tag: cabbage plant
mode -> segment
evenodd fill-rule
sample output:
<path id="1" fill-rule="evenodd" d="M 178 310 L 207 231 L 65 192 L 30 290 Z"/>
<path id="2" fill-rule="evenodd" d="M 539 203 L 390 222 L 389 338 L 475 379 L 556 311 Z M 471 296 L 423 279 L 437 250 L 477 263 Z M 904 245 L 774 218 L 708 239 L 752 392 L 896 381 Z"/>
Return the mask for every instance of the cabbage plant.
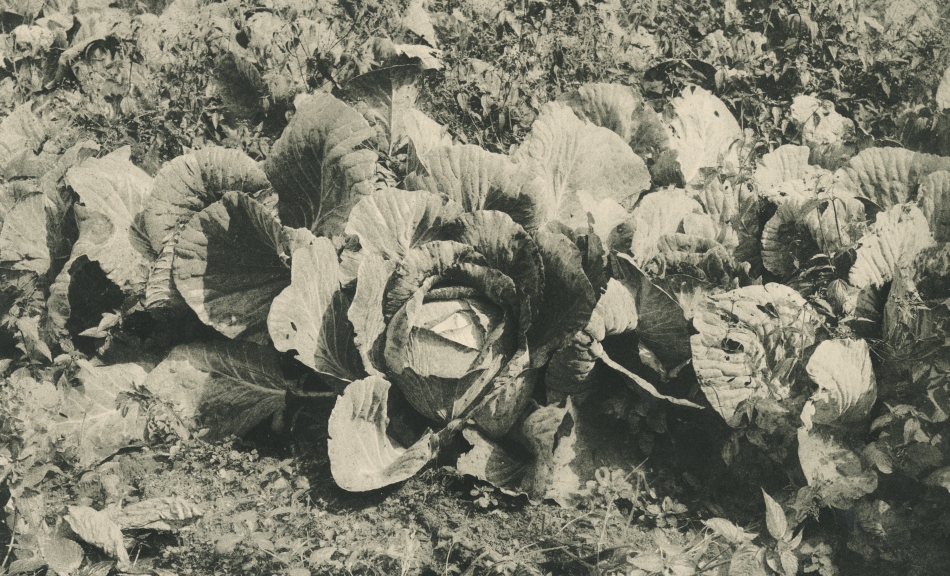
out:
<path id="1" fill-rule="evenodd" d="M 334 479 L 344 488 L 356 491 L 377 488 L 411 476 L 434 455 L 439 439 L 470 423 L 495 439 L 506 434 L 527 407 L 537 379 L 537 370 L 564 341 L 588 322 L 595 300 L 593 289 L 582 268 L 579 249 L 564 235 L 539 230 L 533 237 L 503 212 L 484 210 L 465 212 L 453 200 L 425 191 L 381 190 L 361 200 L 353 209 L 346 229 L 359 238 L 360 251 L 347 249 L 339 258 L 329 238 L 309 236 L 292 250 L 292 284 L 274 301 L 268 320 L 271 337 L 280 350 L 295 350 L 302 362 L 345 386 L 330 420 L 330 451 Z M 386 402 L 393 383 L 422 417 L 440 432 L 423 434 L 406 452 L 394 446 L 386 433 Z M 344 260 L 358 260 L 354 292 L 345 289 Z"/>

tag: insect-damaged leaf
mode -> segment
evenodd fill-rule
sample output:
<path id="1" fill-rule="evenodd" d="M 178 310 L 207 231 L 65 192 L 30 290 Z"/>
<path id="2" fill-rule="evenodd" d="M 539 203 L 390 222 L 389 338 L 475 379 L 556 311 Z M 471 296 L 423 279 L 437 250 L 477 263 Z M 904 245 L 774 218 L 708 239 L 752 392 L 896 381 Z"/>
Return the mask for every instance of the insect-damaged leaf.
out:
<path id="1" fill-rule="evenodd" d="M 730 425 L 737 426 L 742 413 L 738 410 L 741 403 L 752 398 L 766 398 L 780 401 L 790 396 L 792 383 L 789 372 L 807 348 L 813 344 L 820 318 L 797 292 L 787 286 L 771 283 L 763 286 L 754 285 L 707 297 L 692 322 L 698 333 L 690 337 L 693 363 L 703 391 L 710 403 Z"/>
<path id="2" fill-rule="evenodd" d="M 169 354 L 148 376 L 143 385 L 172 408 L 174 413 L 192 430 L 208 428 L 208 433 L 203 437 L 210 441 L 231 435 L 242 435 L 264 419 L 282 411 L 284 407 L 286 391 L 294 387 L 294 381 L 283 378 L 277 353 L 271 348 L 245 341 L 215 341 L 180 345 L 172 350 Z"/>
<path id="3" fill-rule="evenodd" d="M 278 351 L 295 350 L 298 359 L 315 370 L 339 381 L 347 382 L 357 379 L 363 375 L 359 353 L 353 341 L 354 331 L 346 315 L 351 299 L 341 292 L 341 273 L 336 251 L 331 241 L 325 237 L 317 238 L 307 231 L 298 231 L 292 247 L 292 283 L 273 300 L 267 320 L 270 336 Z"/>

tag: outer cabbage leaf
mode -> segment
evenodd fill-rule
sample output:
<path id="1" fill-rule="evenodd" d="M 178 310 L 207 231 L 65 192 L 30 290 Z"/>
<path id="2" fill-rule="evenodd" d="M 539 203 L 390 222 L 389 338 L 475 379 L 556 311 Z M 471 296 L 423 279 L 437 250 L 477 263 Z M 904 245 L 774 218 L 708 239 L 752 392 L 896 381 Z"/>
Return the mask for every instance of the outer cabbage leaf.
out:
<path id="1" fill-rule="evenodd" d="M 97 155 L 100 150 L 99 145 L 92 141 L 82 141 L 63 152 L 52 167 L 38 179 L 39 187 L 46 197 L 47 222 L 46 227 L 48 244 L 52 261 L 51 272 L 58 274 L 62 266 L 69 258 L 72 248 L 72 235 L 76 229 L 75 219 L 70 209 L 74 203 L 74 196 L 65 184 L 64 180 L 69 168 Z"/>
<path id="2" fill-rule="evenodd" d="M 816 192 L 810 200 L 800 197 L 790 198 L 779 206 L 776 212 L 762 229 L 762 262 L 768 270 L 781 277 L 789 277 L 807 265 L 813 256 L 820 253 L 830 254 L 853 245 L 866 230 L 864 205 L 846 193 L 837 195 L 825 192 Z"/>
<path id="3" fill-rule="evenodd" d="M 849 275 L 849 283 L 859 288 L 880 286 L 893 279 L 897 267 L 911 263 L 914 257 L 924 248 L 933 245 L 934 241 L 925 214 L 914 204 L 899 204 L 891 207 L 878 215 L 876 222 L 870 227 L 869 231 L 861 240 L 856 252 L 856 259 Z"/>
<path id="4" fill-rule="evenodd" d="M 522 418 L 531 401 L 537 379 L 537 370 L 529 365 L 530 356 L 526 349 L 520 349 L 502 368 L 491 381 L 491 389 L 472 407 L 468 418 L 491 438 L 502 438 Z"/>
<path id="5" fill-rule="evenodd" d="M 40 192 L 19 198 L 3 217 L 0 232 L 0 262 L 12 263 L 11 268 L 15 270 L 32 270 L 42 277 L 50 267 L 51 259 L 50 251 L 47 241 L 47 213 L 45 209 L 45 196 Z"/>
<path id="6" fill-rule="evenodd" d="M 528 335 L 532 366 L 538 367 L 546 363 L 553 352 L 567 343 L 577 331 L 585 327 L 589 321 L 597 300 L 595 293 L 584 271 L 579 250 L 565 235 L 541 231 L 536 237 L 543 264 L 543 298 L 536 304 L 530 303 L 536 314 Z M 521 285 L 521 279 L 514 275 L 517 284 Z"/>
<path id="7" fill-rule="evenodd" d="M 371 193 L 374 188 L 373 180 L 376 167 L 376 153 L 360 147 L 376 133 L 358 112 L 328 94 L 315 94 L 299 103 L 297 112 L 279 140 L 273 146 L 264 167 L 265 171 L 279 198 L 278 208 L 281 221 L 287 226 L 308 228 L 316 235 L 333 235 L 341 232 L 352 207 L 362 196 Z"/>
<path id="8" fill-rule="evenodd" d="M 437 147 L 452 145 L 452 139 L 446 128 L 416 109 L 410 109 L 405 115 L 403 120 L 406 136 L 409 142 L 409 156 L 408 169 L 413 172 L 423 171 L 429 174 L 431 169 L 430 155 Z"/>
<path id="9" fill-rule="evenodd" d="M 34 151 L 39 149 L 46 137 L 46 131 L 41 122 L 32 112 L 33 101 L 18 106 L 0 122 L 0 175 L 5 175 L 8 165 L 13 161 L 25 150 Z"/>
<path id="10" fill-rule="evenodd" d="M 371 254 L 360 263 L 357 279 L 357 287 L 353 303 L 348 310 L 348 318 L 353 326 L 355 334 L 354 341 L 360 352 L 365 370 L 371 374 L 383 375 L 377 366 L 383 366 L 382 354 L 383 336 L 386 330 L 386 321 L 383 309 L 387 284 L 396 268 L 396 262 L 384 260 L 381 256 Z"/>
<path id="11" fill-rule="evenodd" d="M 869 199 L 885 210 L 895 205 L 915 200 L 919 184 L 926 175 L 939 170 L 945 171 L 950 170 L 950 158 L 915 152 L 901 148 L 868 148 L 854 157 L 843 167 L 836 172 L 836 179 L 839 185 L 846 187 Z"/>
<path id="12" fill-rule="evenodd" d="M 806 369 L 809 375 L 820 388 L 806 404 L 801 417 L 806 429 L 810 429 L 813 425 L 848 424 L 862 421 L 868 418 L 877 396 L 876 379 L 872 368 L 869 348 L 865 340 L 827 340 L 818 345 L 808 362 Z"/>
<path id="13" fill-rule="evenodd" d="M 205 439 L 212 442 L 232 434 L 240 436 L 271 415 L 281 416 L 284 408 L 286 392 L 294 387 L 294 381 L 283 378 L 278 355 L 273 349 L 250 342 L 236 341 L 214 341 L 180 345 L 173 349 L 163 361 L 150 372 L 143 385 L 158 398 L 170 406 L 177 417 L 191 430 L 208 429 Z"/>
<path id="14" fill-rule="evenodd" d="M 571 341 L 554 353 L 545 371 L 545 385 L 546 397 L 548 404 L 560 403 L 569 397 L 573 397 L 579 401 L 584 401 L 595 382 L 595 370 L 598 358 L 592 351 L 592 345 L 597 341 L 588 331 L 584 330 L 576 333 Z"/>
<path id="15" fill-rule="evenodd" d="M 548 210 L 543 221 L 557 219 L 571 228 L 588 227 L 587 213 L 604 200 L 611 199 L 623 206 L 630 207 L 636 202 L 642 192 L 650 187 L 651 181 L 645 164 L 617 134 L 579 119 L 567 105 L 554 102 L 545 105 L 522 144 L 513 157 L 514 162 L 537 167 L 544 180 L 548 195 L 539 203 Z M 594 204 L 585 206 L 578 195 L 582 191 L 587 193 L 587 199 Z"/>
<path id="16" fill-rule="evenodd" d="M 144 225 L 153 249 L 159 253 L 168 240 L 197 213 L 218 200 L 228 191 L 237 191 L 252 195 L 270 186 L 260 165 L 241 151 L 216 147 L 210 147 L 177 157 L 165 165 L 157 174 L 144 211 Z"/>
<path id="17" fill-rule="evenodd" d="M 141 212 L 153 179 L 129 161 L 130 148 L 126 147 L 115 151 L 100 159 L 88 159 L 66 171 L 65 182 L 78 194 L 81 203 L 73 206 L 80 234 L 68 259 L 50 287 L 48 306 L 54 331 L 65 336 L 67 323 L 74 314 L 69 296 L 73 270 L 86 267 L 91 264 L 101 269 L 113 291 L 127 295 L 141 293 L 144 289 L 148 274 L 148 260 L 151 256 L 151 248 L 142 229 Z M 95 307 L 103 302 L 91 295 L 81 294 L 86 303 Z M 97 317 L 109 309 L 95 310 L 93 315 Z"/>
<path id="18" fill-rule="evenodd" d="M 790 112 L 792 122 L 796 124 L 801 132 L 803 141 L 810 147 L 840 143 L 854 137 L 854 122 L 842 116 L 835 111 L 833 102 L 825 100 L 820 100 L 812 96 L 801 95 L 794 97 Z"/>
<path id="19" fill-rule="evenodd" d="M 420 75 L 420 67 L 412 65 L 401 65 L 376 69 L 350 79 L 345 85 L 346 91 L 361 103 L 357 106 L 370 124 L 377 127 L 377 142 L 380 150 L 390 156 L 399 148 L 407 136 L 406 117 L 414 107 L 419 91 L 417 81 Z"/>
<path id="20" fill-rule="evenodd" d="M 662 237 L 679 231 L 686 217 L 691 214 L 703 214 L 703 208 L 699 203 L 687 195 L 684 190 L 671 188 L 645 195 L 632 212 L 626 225 L 632 234 L 629 250 L 638 265 L 644 265 L 658 255 L 660 251 L 659 243 Z"/>
<path id="21" fill-rule="evenodd" d="M 52 421 L 49 426 L 49 433 L 53 441 L 63 436 L 66 446 L 75 446 L 81 468 L 93 467 L 122 448 L 142 440 L 146 424 L 135 402 L 121 403 L 121 394 L 132 392 L 147 379 L 145 371 L 136 364 L 121 364 L 109 366 L 95 366 L 81 359 L 77 376 L 80 386 L 62 390 L 61 402 L 50 410 Z"/>
<path id="22" fill-rule="evenodd" d="M 603 419 L 602 415 L 584 407 L 579 409 L 569 397 L 563 406 L 554 405 L 542 407 L 531 413 L 511 436 L 531 455 L 527 458 L 517 456 L 470 428 L 463 432 L 464 437 L 474 447 L 459 458 L 456 467 L 461 473 L 475 476 L 511 493 L 527 494 L 532 500 L 553 499 L 564 507 L 573 504 L 575 497 L 584 490 L 588 482 L 603 478 L 599 476 L 601 467 L 629 468 L 634 461 L 635 448 L 631 439 Z"/>
<path id="23" fill-rule="evenodd" d="M 936 171 L 922 178 L 919 187 L 917 202 L 930 224 L 930 229 L 936 241 L 941 242 L 950 241 L 950 171 Z"/>
<path id="24" fill-rule="evenodd" d="M 90 159 L 68 170 L 65 181 L 78 195 L 83 206 L 76 207 L 80 236 L 73 248 L 71 260 L 83 254 L 98 262 L 109 278 L 124 291 L 137 290 L 143 287 L 147 271 L 148 246 L 144 240 L 141 215 L 153 179 L 129 161 L 131 149 L 125 146 L 100 159 Z"/>
<path id="25" fill-rule="evenodd" d="M 329 437 L 328 446 L 332 477 L 341 488 L 351 491 L 365 491 L 379 488 L 411 478 L 434 457 L 433 442 L 435 438 L 429 431 L 407 449 L 395 446 L 385 432 L 388 424 L 387 405 L 390 383 L 377 375 L 350 384 L 338 399 L 329 420 L 328 427 Z"/>
<path id="26" fill-rule="evenodd" d="M 660 117 L 644 100 L 641 94 L 635 88 L 618 84 L 597 83 L 584 85 L 577 90 L 561 95 L 558 100 L 568 104 L 578 117 L 594 124 L 611 130 L 620 136 L 641 157 L 649 157 L 668 147 L 669 138 Z"/>
<path id="27" fill-rule="evenodd" d="M 672 116 L 669 121 L 668 128 L 671 149 L 677 152 L 677 156 L 685 183 L 691 182 L 701 168 L 716 167 L 728 162 L 735 168 L 739 167 L 738 143 L 743 137 L 742 131 L 732 114 L 722 101 L 706 90 L 698 87 L 686 88 L 682 95 L 672 101 Z"/>
<path id="28" fill-rule="evenodd" d="M 213 72 L 213 85 L 216 92 L 220 96 L 227 111 L 235 117 L 252 121 L 260 119 L 264 111 L 263 105 L 268 94 L 268 88 L 257 67 L 242 50 L 232 49 L 216 57 Z"/>
<path id="29" fill-rule="evenodd" d="M 720 415 L 732 426 L 739 426 L 741 417 L 740 405 L 747 400 L 759 398 L 782 401 L 792 395 L 793 380 L 789 376 L 806 349 L 814 343 L 816 329 L 821 319 L 796 291 L 784 285 L 771 283 L 763 286 L 753 285 L 708 297 L 702 310 L 697 311 L 692 323 L 698 333 L 690 337 L 693 364 L 704 394 Z"/>
<path id="30" fill-rule="evenodd" d="M 653 351 L 668 369 L 678 366 L 690 358 L 689 324 L 684 315 L 684 311 L 675 298 L 656 285 L 639 269 L 631 258 L 623 254 L 619 254 L 611 260 L 614 277 L 620 279 L 634 295 L 638 317 L 637 332 L 641 342 Z"/>
<path id="31" fill-rule="evenodd" d="M 346 235 L 355 235 L 359 237 L 361 252 L 376 254 L 388 260 L 399 261 L 413 248 L 433 239 L 435 234 L 440 227 L 456 218 L 462 210 L 459 204 L 442 196 L 421 191 L 386 189 L 364 198 L 351 211 L 345 230 Z"/>
<path id="32" fill-rule="evenodd" d="M 808 484 L 816 489 L 823 505 L 844 509 L 850 509 L 858 499 L 874 491 L 877 487 L 877 473 L 863 462 L 858 451 L 861 445 L 860 440 L 852 437 L 847 431 L 829 426 L 816 426 L 810 430 L 803 427 L 798 430 L 799 459 Z"/>
<path id="33" fill-rule="evenodd" d="M 832 185 L 831 172 L 808 163 L 810 151 L 806 146 L 784 145 L 771 152 L 764 155 L 759 162 L 753 178 L 757 187 L 759 195 L 778 205 L 782 204 L 790 199 L 807 200 L 813 197 L 817 191 Z"/>
<path id="34" fill-rule="evenodd" d="M 545 380 L 549 403 L 562 401 L 569 396 L 582 401 L 590 390 L 593 383 L 593 373 L 597 359 L 623 375 L 639 393 L 645 392 L 655 398 L 686 406 L 699 407 L 692 402 L 662 394 L 646 379 L 628 370 L 608 356 L 601 343 L 607 337 L 631 332 L 637 329 L 639 321 L 637 309 L 637 299 L 640 282 L 611 278 L 604 293 L 598 301 L 587 327 L 574 335 L 573 339 L 554 354 L 547 368 Z M 625 271 L 626 278 L 633 277 L 635 271 Z M 641 347 L 640 354 L 653 352 Z M 658 371 L 665 373 L 666 369 L 657 365 Z"/>
<path id="35" fill-rule="evenodd" d="M 267 321 L 270 336 L 277 350 L 282 352 L 293 350 L 300 361 L 320 373 L 345 382 L 356 380 L 364 375 L 359 354 L 353 342 L 353 329 L 346 316 L 350 303 L 350 298 L 341 292 L 341 277 L 336 250 L 329 239 L 315 237 L 307 231 L 299 231 L 294 237 L 291 248 L 292 265 L 291 282 L 272 302 Z"/>
<path id="36" fill-rule="evenodd" d="M 425 157 L 426 168 L 410 174 L 406 181 L 406 188 L 413 190 L 426 190 L 444 195 L 459 204 L 464 211 L 495 210 L 507 213 L 512 219 L 530 231 L 536 230 L 546 218 L 545 211 L 546 191 L 542 182 L 529 167 L 513 164 L 508 157 L 488 152 L 475 145 L 439 146 L 428 152 Z"/>
<path id="37" fill-rule="evenodd" d="M 271 302 L 291 282 L 291 272 L 286 262 L 286 233 L 277 220 L 256 201 L 238 192 L 228 192 L 221 199 L 192 217 L 181 233 L 175 249 L 173 268 L 175 286 L 202 321 L 229 337 L 255 337 L 266 328 L 266 320 Z"/>

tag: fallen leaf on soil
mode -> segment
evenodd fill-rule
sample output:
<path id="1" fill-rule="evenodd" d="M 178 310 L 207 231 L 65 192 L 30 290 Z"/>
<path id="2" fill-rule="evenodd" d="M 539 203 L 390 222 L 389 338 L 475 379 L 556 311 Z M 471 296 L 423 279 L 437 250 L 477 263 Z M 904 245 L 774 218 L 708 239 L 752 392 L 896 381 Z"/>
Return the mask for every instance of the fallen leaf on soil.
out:
<path id="1" fill-rule="evenodd" d="M 85 506 L 68 506 L 69 512 L 64 518 L 76 534 L 83 540 L 100 548 L 110 555 L 118 559 L 121 565 L 129 563 L 130 559 L 123 543 L 123 537 L 120 529 L 105 512 L 101 512 Z"/>

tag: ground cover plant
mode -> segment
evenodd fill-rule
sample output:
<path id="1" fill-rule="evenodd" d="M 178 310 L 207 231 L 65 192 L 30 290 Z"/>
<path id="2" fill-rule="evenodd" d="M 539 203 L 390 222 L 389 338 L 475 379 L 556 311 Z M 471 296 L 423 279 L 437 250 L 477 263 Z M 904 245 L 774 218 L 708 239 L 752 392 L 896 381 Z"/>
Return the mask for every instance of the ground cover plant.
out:
<path id="1" fill-rule="evenodd" d="M 642 575 L 946 574 L 950 566 L 950 12 L 936 1 L 710 1 L 412 0 L 0 1 L 0 518 L 0 572 L 8 574 L 609 574 Z"/>

